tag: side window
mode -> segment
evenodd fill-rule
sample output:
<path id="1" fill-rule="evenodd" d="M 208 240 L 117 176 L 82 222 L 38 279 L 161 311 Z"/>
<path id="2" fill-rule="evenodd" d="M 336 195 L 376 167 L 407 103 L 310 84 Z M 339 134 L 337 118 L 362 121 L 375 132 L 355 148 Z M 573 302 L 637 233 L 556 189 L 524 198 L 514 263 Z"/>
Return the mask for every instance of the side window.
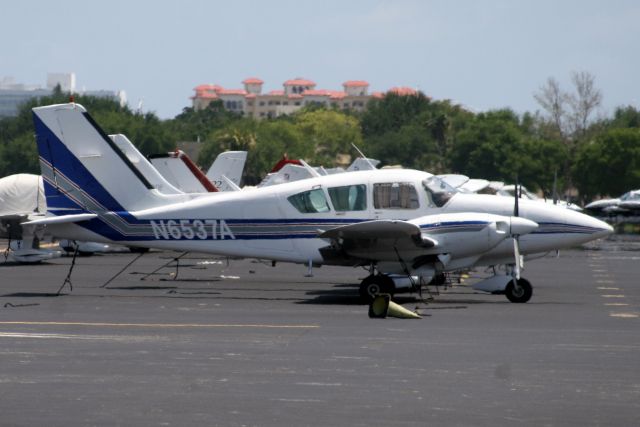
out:
<path id="1" fill-rule="evenodd" d="M 418 196 L 416 189 L 411 183 L 382 183 L 374 184 L 373 188 L 374 208 L 379 209 L 416 209 L 419 207 Z"/>
<path id="2" fill-rule="evenodd" d="M 300 213 L 320 213 L 327 212 L 330 210 L 325 196 L 323 190 L 318 188 L 293 195 L 288 197 L 287 199 Z"/>
<path id="3" fill-rule="evenodd" d="M 366 210 L 366 186 L 362 184 L 360 185 L 356 185 L 336 187 L 329 188 L 328 191 L 335 211 L 359 211 Z"/>

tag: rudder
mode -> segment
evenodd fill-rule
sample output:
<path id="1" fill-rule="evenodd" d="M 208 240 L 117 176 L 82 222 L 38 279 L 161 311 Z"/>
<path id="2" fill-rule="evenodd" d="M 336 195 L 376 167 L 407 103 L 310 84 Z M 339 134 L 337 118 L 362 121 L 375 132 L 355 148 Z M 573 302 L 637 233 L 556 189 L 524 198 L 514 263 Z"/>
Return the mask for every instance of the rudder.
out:
<path id="1" fill-rule="evenodd" d="M 122 211 L 131 211 L 153 207 L 167 202 L 154 191 L 154 187 L 94 121 L 82 105 L 70 103 L 33 108 L 33 115 L 42 174 L 45 185 L 45 191 L 49 211 L 57 215 L 87 212 Z"/>

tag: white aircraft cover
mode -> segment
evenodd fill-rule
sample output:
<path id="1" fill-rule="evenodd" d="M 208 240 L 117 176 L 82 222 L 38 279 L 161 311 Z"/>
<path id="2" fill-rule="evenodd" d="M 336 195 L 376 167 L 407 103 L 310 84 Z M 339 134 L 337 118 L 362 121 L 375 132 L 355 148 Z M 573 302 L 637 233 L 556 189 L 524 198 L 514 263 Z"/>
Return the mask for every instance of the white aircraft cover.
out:
<path id="1" fill-rule="evenodd" d="M 44 193 L 44 189 L 41 176 L 30 174 L 15 174 L 0 179 L 0 216 L 17 215 L 27 215 L 35 212 L 46 213 L 46 201 Z"/>

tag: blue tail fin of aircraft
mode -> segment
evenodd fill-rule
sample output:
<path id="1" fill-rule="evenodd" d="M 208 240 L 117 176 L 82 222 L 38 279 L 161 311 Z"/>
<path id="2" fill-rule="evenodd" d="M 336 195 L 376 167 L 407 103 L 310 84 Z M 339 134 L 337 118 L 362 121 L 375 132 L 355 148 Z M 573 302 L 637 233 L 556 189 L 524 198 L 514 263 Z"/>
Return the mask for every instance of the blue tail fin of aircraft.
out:
<path id="1" fill-rule="evenodd" d="M 167 203 L 144 176 L 118 147 L 95 122 L 81 105 L 70 103 L 33 108 L 33 115 L 41 168 L 49 212 L 57 215 L 76 214 L 88 212 L 117 212 L 130 211 L 154 207 Z"/>

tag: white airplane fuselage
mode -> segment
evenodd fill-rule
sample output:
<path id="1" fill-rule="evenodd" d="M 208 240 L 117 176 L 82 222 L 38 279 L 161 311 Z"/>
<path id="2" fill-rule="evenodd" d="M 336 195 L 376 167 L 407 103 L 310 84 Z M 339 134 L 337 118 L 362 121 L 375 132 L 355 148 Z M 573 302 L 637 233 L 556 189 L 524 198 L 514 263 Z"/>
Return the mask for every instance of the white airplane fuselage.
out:
<path id="1" fill-rule="evenodd" d="M 513 264 L 517 246 L 521 255 L 532 255 L 573 246 L 608 235 L 613 230 L 606 223 L 577 212 L 533 201 L 519 200 L 519 215 L 514 215 L 515 199 L 485 195 L 457 193 L 427 172 L 402 169 L 371 170 L 321 176 L 274 186 L 239 191 L 198 194 L 166 194 L 155 181 L 165 182 L 158 176 L 151 181 L 99 126 L 82 106 L 74 103 L 34 108 L 34 122 L 48 209 L 46 218 L 29 222 L 53 227 L 57 236 L 73 239 L 154 248 L 211 253 L 225 256 L 259 258 L 296 263 L 348 265 L 378 263 L 379 271 L 396 272 L 400 266 L 426 277 L 437 271 L 448 271 L 480 265 Z"/>
<path id="2" fill-rule="evenodd" d="M 107 214 L 115 218 L 110 223 L 117 224 L 120 235 L 112 233 L 102 234 L 78 224 L 55 225 L 57 234 L 74 239 L 117 243 L 127 245 L 210 253 L 227 256 L 260 258 L 300 263 L 326 264 L 319 249 L 328 245 L 328 241 L 317 237 L 318 233 L 342 225 L 377 219 L 410 221 L 428 215 L 459 213 L 483 213 L 507 216 L 513 215 L 514 199 L 484 195 L 457 193 L 442 207 L 433 206 L 421 182 L 432 175 L 424 172 L 408 170 L 377 170 L 351 173 L 347 175 L 331 175 L 264 188 L 248 189 L 242 192 L 218 193 L 199 196 L 191 200 L 139 211 Z M 519 200 L 520 216 L 539 223 L 539 229 L 520 237 L 520 250 L 523 255 L 535 254 L 578 245 L 608 234 L 611 230 L 605 223 L 576 212 L 527 200 Z M 335 211 L 331 205 L 326 213 L 300 213 L 286 198 L 313 189 L 321 189 L 329 201 L 327 189 L 345 185 L 365 185 L 367 193 L 366 209 L 359 211 Z M 419 208 L 411 209 L 376 209 L 373 205 L 372 186 L 380 183 L 411 183 L 417 191 Z M 513 246 L 508 238 L 473 260 L 472 264 L 489 264 L 513 257 Z M 466 257 L 465 240 L 470 236 L 460 233 L 460 249 L 451 254 L 453 259 Z"/>

